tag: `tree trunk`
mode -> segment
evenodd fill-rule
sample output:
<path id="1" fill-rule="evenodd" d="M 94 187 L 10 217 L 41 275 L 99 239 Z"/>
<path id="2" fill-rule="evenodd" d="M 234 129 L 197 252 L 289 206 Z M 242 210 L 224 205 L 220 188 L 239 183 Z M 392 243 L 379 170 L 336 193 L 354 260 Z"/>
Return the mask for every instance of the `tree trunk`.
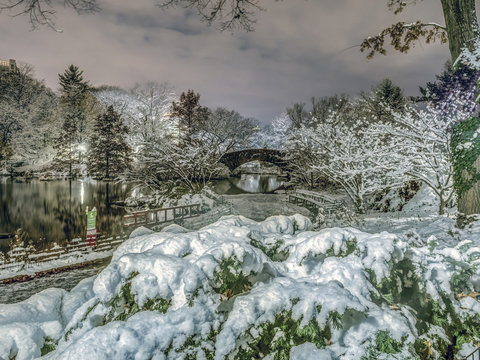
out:
<path id="1" fill-rule="evenodd" d="M 445 211 L 446 203 L 444 198 L 443 195 L 440 195 L 440 199 L 438 200 L 440 200 L 439 209 L 439 215 L 444 215 L 445 213 Z"/>
<path id="2" fill-rule="evenodd" d="M 461 53 L 462 48 L 467 47 L 471 48 L 473 45 L 473 41 L 478 35 L 478 25 L 475 6 L 475 0 L 441 0 L 443 10 L 445 19 L 446 29 L 448 36 L 449 44 L 452 60 L 455 61 Z"/>
<path id="3" fill-rule="evenodd" d="M 458 199 L 458 212 L 464 215 L 480 214 L 480 183 L 477 182 Z M 480 170 L 480 156 L 472 165 L 478 170 Z M 465 176 L 469 176 L 467 173 Z"/>
<path id="4" fill-rule="evenodd" d="M 461 53 L 462 48 L 467 47 L 471 49 L 474 45 L 474 40 L 479 37 L 478 22 L 476 14 L 475 0 L 441 0 L 449 42 L 452 61 L 455 61 Z M 458 196 L 458 212 L 464 215 L 480 214 L 480 182 L 478 182 L 459 198 Z M 477 168 L 480 164 L 480 157 L 475 164 Z M 454 167 L 459 165 L 453 164 Z"/>

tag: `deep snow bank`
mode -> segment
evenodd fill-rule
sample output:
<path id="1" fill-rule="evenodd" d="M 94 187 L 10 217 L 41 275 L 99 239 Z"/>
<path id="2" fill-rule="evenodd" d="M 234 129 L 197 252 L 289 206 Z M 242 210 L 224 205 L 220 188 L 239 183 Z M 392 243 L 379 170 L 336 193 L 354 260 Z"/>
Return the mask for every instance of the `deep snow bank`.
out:
<path id="1" fill-rule="evenodd" d="M 228 216 L 198 231 L 190 232 L 178 226 L 168 227 L 158 234 L 139 228 L 114 253 L 111 264 L 97 276 L 83 281 L 69 293 L 55 288 L 44 291 L 21 303 L 0 306 L 0 358 L 32 359 L 48 352 L 46 359 L 245 359 L 262 357 L 270 359 L 328 359 L 437 358 L 445 352 L 453 337 L 457 335 L 457 346 L 478 340 L 480 306 L 473 291 L 480 291 L 480 276 L 477 269 L 480 257 L 479 238 L 466 240 L 453 247 L 439 246 L 434 238 L 412 239 L 387 233 L 370 234 L 349 228 L 324 229 L 318 232 L 309 231 L 311 224 L 307 218 L 297 215 L 272 217 L 258 223 L 240 216 Z"/>

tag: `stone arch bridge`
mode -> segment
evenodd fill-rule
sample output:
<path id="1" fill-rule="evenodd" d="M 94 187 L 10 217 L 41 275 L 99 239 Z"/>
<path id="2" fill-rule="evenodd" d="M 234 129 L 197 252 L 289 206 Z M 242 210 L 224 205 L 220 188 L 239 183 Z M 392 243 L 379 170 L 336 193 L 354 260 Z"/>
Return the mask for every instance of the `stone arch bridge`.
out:
<path id="1" fill-rule="evenodd" d="M 231 171 L 244 164 L 253 161 L 261 161 L 270 163 L 275 165 L 279 167 L 283 170 L 289 172 L 288 162 L 284 160 L 285 153 L 281 151 L 277 150 L 269 149 L 245 149 L 247 150 L 242 150 L 226 153 L 220 158 L 220 162 L 227 166 Z"/>

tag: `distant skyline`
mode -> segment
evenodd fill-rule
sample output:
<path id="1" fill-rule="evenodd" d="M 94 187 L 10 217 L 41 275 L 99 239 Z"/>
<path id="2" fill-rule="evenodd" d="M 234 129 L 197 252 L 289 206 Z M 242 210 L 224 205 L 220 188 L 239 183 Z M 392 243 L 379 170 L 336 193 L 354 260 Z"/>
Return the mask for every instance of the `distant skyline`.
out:
<path id="1" fill-rule="evenodd" d="M 94 86 L 109 85 L 131 88 L 138 82 L 154 81 L 171 83 L 178 94 L 191 88 L 201 94 L 201 104 L 211 107 L 223 106 L 259 120 L 265 125 L 297 101 L 308 102 L 312 96 L 319 97 L 343 93 L 354 95 L 368 90 L 388 76 L 409 95 L 418 94 L 418 87 L 434 79 L 450 56 L 447 45 L 432 45 L 420 44 L 407 55 L 391 51 L 385 56 L 378 56 L 368 61 L 355 45 L 359 45 L 364 37 L 377 33 L 394 22 L 422 20 L 443 23 L 443 15 L 439 1 L 425 0 L 412 6 L 398 16 L 387 10 L 386 0 L 285 0 L 281 2 L 265 0 L 264 5 L 267 11 L 259 13 L 255 32 L 220 32 L 204 23 L 191 11 L 180 9 L 160 10 L 152 1 L 100 0 L 101 11 L 93 15 L 77 15 L 73 10 L 59 6 L 57 14 L 57 27 L 64 31 L 59 34 L 46 27 L 33 31 L 26 17 L 11 18 L 6 13 L 0 14 L 0 59 L 14 58 L 34 66 L 36 76 L 56 91 L 58 87 L 58 73 L 62 73 L 72 63 L 84 71 L 84 78 Z"/>

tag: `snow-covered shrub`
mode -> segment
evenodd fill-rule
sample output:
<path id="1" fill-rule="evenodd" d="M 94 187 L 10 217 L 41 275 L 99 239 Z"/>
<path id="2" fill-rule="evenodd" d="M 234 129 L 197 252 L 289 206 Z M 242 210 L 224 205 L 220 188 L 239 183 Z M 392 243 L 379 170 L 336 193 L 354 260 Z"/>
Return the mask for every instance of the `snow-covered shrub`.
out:
<path id="1" fill-rule="evenodd" d="M 407 203 L 413 198 L 420 188 L 420 183 L 416 181 L 410 181 L 395 189 L 387 189 L 375 195 L 371 200 L 369 205 L 372 209 L 384 212 L 388 212 L 401 211 L 405 205 Z"/>
<path id="2" fill-rule="evenodd" d="M 480 340 L 480 304 L 477 299 L 480 288 L 478 265 L 480 257 L 480 226 L 474 226 L 468 234 L 469 239 L 452 246 L 431 235 L 423 240 L 418 230 L 395 236 L 386 232 L 371 234 L 350 228 L 333 228 L 310 232 L 311 224 L 307 218 L 296 215 L 272 217 L 258 223 L 240 216 L 228 216 L 195 232 L 177 228 L 156 233 L 143 229 L 135 231 L 114 253 L 111 264 L 95 277 L 85 280 L 70 292 L 53 289 L 47 290 L 19 304 L 0 305 L 0 358 L 31 359 L 47 352 L 45 359 L 92 358 L 130 359 L 309 359 L 405 359 L 416 358 L 439 359 L 449 351 L 465 350 Z"/>
<path id="3" fill-rule="evenodd" d="M 321 208 L 318 209 L 313 223 L 314 229 L 319 229 L 333 227 L 352 226 L 356 226 L 362 223 L 362 217 L 358 216 L 360 215 L 352 209 L 343 205 L 332 212 L 328 212 Z"/>

